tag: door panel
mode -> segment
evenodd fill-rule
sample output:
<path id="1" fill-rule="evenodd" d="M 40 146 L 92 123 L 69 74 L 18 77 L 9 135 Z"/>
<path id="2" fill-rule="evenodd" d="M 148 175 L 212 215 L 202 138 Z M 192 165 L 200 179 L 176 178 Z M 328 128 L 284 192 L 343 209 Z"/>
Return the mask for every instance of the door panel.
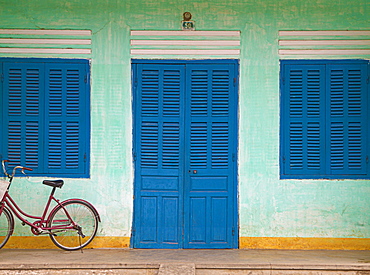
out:
<path id="1" fill-rule="evenodd" d="M 236 193 L 236 163 L 235 159 L 237 140 L 237 89 L 235 82 L 237 75 L 237 62 L 221 64 L 195 64 L 183 61 L 184 64 L 134 64 L 134 120 L 135 188 L 133 246 L 139 248 L 232 248 L 237 246 L 237 236 L 233 235 L 237 220 Z"/>
<path id="2" fill-rule="evenodd" d="M 186 151 L 190 153 L 190 160 L 185 164 L 188 168 L 185 178 L 184 206 L 186 231 L 184 244 L 185 248 L 233 248 L 233 238 L 234 192 L 235 180 L 236 126 L 236 90 L 234 86 L 235 66 L 227 64 L 213 64 L 201 65 L 187 65 L 186 75 L 187 79 L 187 94 L 191 96 L 187 104 L 191 107 L 186 109 L 186 134 L 189 138 L 185 140 L 186 146 Z"/>
<path id="3" fill-rule="evenodd" d="M 184 66 L 142 64 L 137 66 L 136 74 L 138 90 L 136 89 L 135 101 L 136 105 L 135 112 L 135 153 L 137 159 L 135 163 L 135 183 L 137 203 L 135 203 L 136 225 L 135 247 L 142 248 L 177 248 L 181 246 L 182 240 L 181 236 L 182 218 L 179 214 L 180 205 L 182 205 L 182 186 L 178 183 L 182 181 L 183 164 L 180 160 L 180 149 L 183 145 L 183 118 L 181 117 L 183 96 L 184 74 Z"/>

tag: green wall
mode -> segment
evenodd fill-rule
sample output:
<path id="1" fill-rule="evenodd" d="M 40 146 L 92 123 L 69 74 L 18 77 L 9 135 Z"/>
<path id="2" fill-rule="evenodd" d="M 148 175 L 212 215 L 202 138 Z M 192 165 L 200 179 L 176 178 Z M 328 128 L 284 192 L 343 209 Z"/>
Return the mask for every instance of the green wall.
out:
<path id="1" fill-rule="evenodd" d="M 192 1 L 176 0 L 68 0 L 64 1 L 42 0 L 0 0 L 0 28 L 35 29 L 92 29 L 91 104 L 91 179 L 68 179 L 59 194 L 64 198 L 80 196 L 90 201 L 98 208 L 103 220 L 99 236 L 130 236 L 133 202 L 132 126 L 130 54 L 130 30 L 179 30 L 183 12 L 188 11 L 192 13 L 198 30 L 241 30 L 239 117 L 239 213 L 240 236 L 251 237 L 349 237 L 370 238 L 369 203 L 370 181 L 279 180 L 279 75 L 278 30 L 370 30 L 370 4 L 368 0 L 343 1 L 319 0 L 282 0 L 278 1 L 254 0 L 196 0 Z M 13 186 L 12 192 L 21 199 L 25 195 L 41 200 L 45 200 L 50 188 L 34 183 L 41 179 L 32 178 L 28 181 L 22 180 Z M 28 228 L 17 228 L 17 235 L 30 235 Z M 40 211 L 39 207 L 26 205 L 34 212 Z M 370 56 L 355 56 L 355 58 L 370 58 Z M 331 56 L 324 58 L 340 58 Z"/>

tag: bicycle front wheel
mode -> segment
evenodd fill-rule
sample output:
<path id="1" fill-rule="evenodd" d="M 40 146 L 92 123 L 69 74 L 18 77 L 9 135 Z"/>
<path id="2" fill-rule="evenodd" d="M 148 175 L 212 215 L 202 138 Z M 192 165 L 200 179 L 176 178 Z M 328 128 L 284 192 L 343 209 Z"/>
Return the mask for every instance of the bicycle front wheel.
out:
<path id="1" fill-rule="evenodd" d="M 0 216 L 0 248 L 1 248 L 6 244 L 13 232 L 14 228 L 14 219 L 12 214 L 5 206 Z"/>
<path id="2" fill-rule="evenodd" d="M 50 237 L 54 244 L 60 248 L 69 251 L 81 249 L 89 244 L 94 238 L 97 232 L 99 219 L 95 209 L 89 204 L 83 201 L 75 200 L 71 200 L 64 203 L 60 206 L 51 215 L 49 221 L 49 227 L 60 227 L 57 229 L 52 229 L 51 232 Z M 63 229 L 63 227 L 71 226 L 74 222 L 76 226 L 72 229 Z"/>

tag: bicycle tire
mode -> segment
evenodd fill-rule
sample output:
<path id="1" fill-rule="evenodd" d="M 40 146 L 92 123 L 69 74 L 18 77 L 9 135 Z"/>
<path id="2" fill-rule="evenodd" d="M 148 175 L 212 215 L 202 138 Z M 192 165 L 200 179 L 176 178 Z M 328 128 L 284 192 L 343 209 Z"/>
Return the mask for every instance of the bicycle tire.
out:
<path id="1" fill-rule="evenodd" d="M 56 246 L 64 250 L 71 251 L 81 249 L 89 244 L 94 238 L 97 232 L 99 219 L 95 209 L 87 202 L 78 200 L 70 200 L 62 203 L 62 206 L 60 206 L 50 215 L 48 226 L 51 227 L 54 225 L 70 224 L 70 221 L 67 216 L 65 210 L 67 211 L 73 221 L 81 227 L 81 231 L 84 236 L 82 236 L 77 229 L 58 230 L 60 229 L 51 230 L 50 238 Z"/>
<path id="2" fill-rule="evenodd" d="M 12 214 L 5 206 L 0 216 L 0 248 L 4 247 L 7 242 L 12 234 L 14 229 L 14 218 Z"/>

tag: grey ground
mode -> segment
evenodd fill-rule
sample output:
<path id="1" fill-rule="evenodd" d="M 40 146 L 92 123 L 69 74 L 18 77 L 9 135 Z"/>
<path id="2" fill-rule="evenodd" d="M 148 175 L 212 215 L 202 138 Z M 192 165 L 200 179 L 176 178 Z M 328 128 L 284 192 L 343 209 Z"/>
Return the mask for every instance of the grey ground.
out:
<path id="1" fill-rule="evenodd" d="M 254 274 L 258 275 L 273 274 L 299 274 L 322 275 L 326 274 L 365 275 L 370 275 L 370 250 L 364 251 L 339 251 L 311 250 L 307 251 L 299 250 L 179 250 L 125 249 L 88 249 L 81 251 L 69 252 L 57 249 L 53 250 L 31 250 L 1 249 L 0 254 L 0 274 L 154 274 L 165 275 L 180 274 L 184 275 L 201 274 Z"/>

